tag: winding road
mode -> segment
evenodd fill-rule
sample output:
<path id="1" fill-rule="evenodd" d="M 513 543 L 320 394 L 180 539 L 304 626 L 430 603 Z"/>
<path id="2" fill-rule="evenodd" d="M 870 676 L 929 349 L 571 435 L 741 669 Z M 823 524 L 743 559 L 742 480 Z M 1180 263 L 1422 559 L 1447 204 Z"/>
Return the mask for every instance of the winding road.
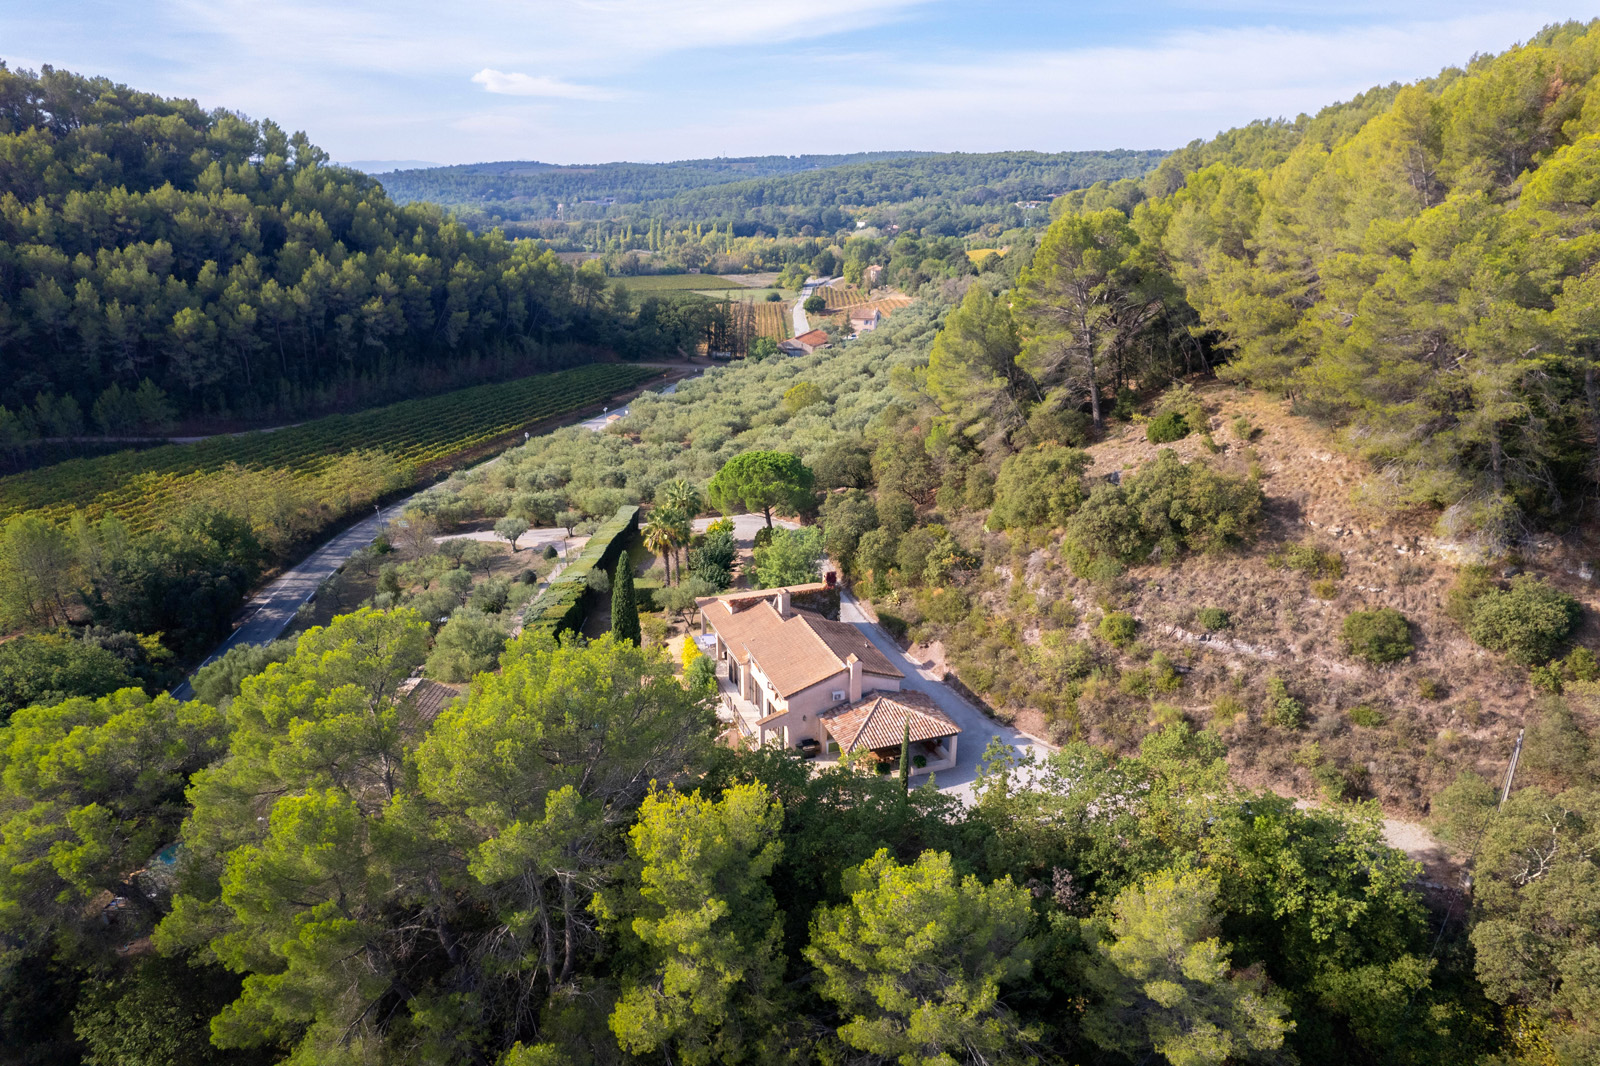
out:
<path id="1" fill-rule="evenodd" d="M 804 309 L 804 302 L 819 288 L 831 284 L 834 279 L 830 277 L 809 279 L 803 284 L 796 302 L 792 308 L 793 324 L 793 336 L 798 337 L 811 329 L 808 318 Z"/>
<path id="2" fill-rule="evenodd" d="M 298 564 L 288 569 L 252 597 L 240 611 L 241 620 L 230 635 L 200 664 L 202 668 L 241 644 L 266 644 L 278 638 L 294 618 L 300 607 L 310 600 L 322 583 L 334 574 L 357 552 L 373 542 L 385 523 L 400 515 L 411 502 L 433 486 L 427 486 L 356 523 L 324 543 Z M 194 695 L 190 680 L 186 679 L 172 690 L 171 695 L 182 700 L 192 699 Z M 586 423 L 584 419 L 573 419 L 544 432 Z M 670 393 L 677 389 L 675 380 L 660 391 Z M 480 465 L 498 462 L 499 455 Z"/>

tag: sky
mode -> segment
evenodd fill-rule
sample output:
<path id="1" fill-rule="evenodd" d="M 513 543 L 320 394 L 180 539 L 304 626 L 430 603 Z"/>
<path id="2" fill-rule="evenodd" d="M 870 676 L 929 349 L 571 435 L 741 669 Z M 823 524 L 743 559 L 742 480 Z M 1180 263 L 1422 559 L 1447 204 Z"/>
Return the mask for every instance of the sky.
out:
<path id="1" fill-rule="evenodd" d="M 6 0 L 0 7 L 0 58 L 15 68 L 61 67 L 303 129 L 337 161 L 407 160 L 446 164 L 514 159 L 569 163 L 883 150 L 990 151 L 1175 147 L 1251 120 L 1311 112 L 1375 85 L 1411 81 L 1526 39 L 1548 23 L 1600 16 L 1600 0 L 1585 8 L 1555 0 L 1371 0 L 1082 3 L 1077 0 L 813 0 L 778 3 L 765 0 Z"/>

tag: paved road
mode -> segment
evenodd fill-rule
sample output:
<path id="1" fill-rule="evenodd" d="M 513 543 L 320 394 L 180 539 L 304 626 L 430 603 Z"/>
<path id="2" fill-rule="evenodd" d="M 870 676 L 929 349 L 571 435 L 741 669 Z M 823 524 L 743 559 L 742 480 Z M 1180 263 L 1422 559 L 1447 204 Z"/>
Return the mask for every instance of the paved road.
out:
<path id="1" fill-rule="evenodd" d="M 848 592 L 841 593 L 841 619 L 854 625 L 906 675 L 903 687 L 925 693 L 962 728 L 957 747 L 957 765 L 935 775 L 939 790 L 970 801 L 978 764 L 992 739 L 997 737 L 1014 750 L 1024 754 L 1031 753 L 1041 758 L 1049 751 L 1024 734 L 992 719 L 939 679 L 934 678 L 906 655 L 888 633 L 869 619 L 860 606 Z"/>
<path id="2" fill-rule="evenodd" d="M 766 526 L 766 519 L 760 514 L 745 513 L 733 516 L 734 538 L 737 545 L 745 547 L 751 547 L 757 532 Z M 702 535 L 712 523 L 722 519 L 714 517 L 695 518 L 691 524 L 694 533 Z M 800 528 L 800 523 L 775 516 L 773 520 L 774 527 L 789 529 Z"/>
<path id="3" fill-rule="evenodd" d="M 244 619 L 233 632 L 201 665 L 205 666 L 239 644 L 264 644 L 276 639 L 293 619 L 299 608 L 310 599 L 322 582 L 335 573 L 350 557 L 373 541 L 385 522 L 400 514 L 413 497 L 408 498 L 364 519 L 322 545 L 303 561 L 256 594 L 243 608 Z M 185 700 L 193 698 L 193 689 L 186 679 L 171 692 L 174 697 Z"/>
<path id="4" fill-rule="evenodd" d="M 798 336 L 812 329 L 803 306 L 806 299 L 814 293 L 817 288 L 829 285 L 834 279 L 830 277 L 807 279 L 803 285 L 797 300 L 792 309 L 793 323 L 793 335 Z"/>
<path id="5" fill-rule="evenodd" d="M 304 603 L 311 599 L 318 587 L 357 552 L 371 543 L 386 522 L 401 514 L 409 503 L 432 486 L 427 487 L 362 520 L 323 544 L 300 563 L 288 570 L 249 600 L 241 610 L 243 621 L 237 625 L 232 634 L 199 665 L 205 666 L 239 644 L 266 644 L 278 638 Z M 187 679 L 171 691 L 174 697 L 186 700 L 194 697 L 190 683 Z M 663 392 L 675 391 L 675 382 L 666 386 Z M 482 465 L 499 461 L 497 456 Z"/>
<path id="6" fill-rule="evenodd" d="M 630 413 L 631 404 L 608 411 L 578 424 L 583 428 L 598 432 L 603 430 L 611 423 L 626 417 Z M 657 391 L 662 395 L 671 395 L 675 394 L 679 382 L 675 381 Z M 701 373 L 704 374 L 705 368 L 701 368 Z"/>

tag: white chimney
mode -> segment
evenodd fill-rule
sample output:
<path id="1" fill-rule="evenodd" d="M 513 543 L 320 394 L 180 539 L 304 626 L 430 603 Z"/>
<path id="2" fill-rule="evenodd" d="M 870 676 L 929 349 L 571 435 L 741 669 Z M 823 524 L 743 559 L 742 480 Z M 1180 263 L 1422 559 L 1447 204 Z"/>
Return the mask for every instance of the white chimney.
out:
<path id="1" fill-rule="evenodd" d="M 790 594 L 788 588 L 780 588 L 777 592 L 775 607 L 778 614 L 782 618 L 787 618 L 790 614 Z"/>
<path id="2" fill-rule="evenodd" d="M 846 666 L 848 673 L 848 694 L 849 702 L 853 704 L 859 701 L 862 697 L 862 665 L 858 657 L 853 653 L 846 659 Z"/>

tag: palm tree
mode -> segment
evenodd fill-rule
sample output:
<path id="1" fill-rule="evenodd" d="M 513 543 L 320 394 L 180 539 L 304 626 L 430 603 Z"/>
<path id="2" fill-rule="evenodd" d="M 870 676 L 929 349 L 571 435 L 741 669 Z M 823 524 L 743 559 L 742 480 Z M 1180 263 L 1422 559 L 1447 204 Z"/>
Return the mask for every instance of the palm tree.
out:
<path id="1" fill-rule="evenodd" d="M 675 546 L 677 521 L 682 519 L 669 508 L 656 508 L 651 511 L 647 520 L 641 531 L 641 538 L 645 547 L 654 554 L 662 558 L 665 567 L 667 581 L 671 583 L 672 561 L 671 551 Z"/>
<path id="2" fill-rule="evenodd" d="M 679 478 L 665 482 L 658 487 L 655 495 L 658 503 L 679 512 L 690 519 L 698 515 L 703 508 L 703 500 L 698 490 L 685 479 Z"/>
<path id="3" fill-rule="evenodd" d="M 682 570 L 685 562 L 688 547 L 692 540 L 692 523 L 686 512 L 669 508 L 669 514 L 663 515 L 663 521 L 671 521 L 671 546 L 675 556 L 681 551 L 685 554 L 678 564 L 680 583 L 682 579 Z"/>

